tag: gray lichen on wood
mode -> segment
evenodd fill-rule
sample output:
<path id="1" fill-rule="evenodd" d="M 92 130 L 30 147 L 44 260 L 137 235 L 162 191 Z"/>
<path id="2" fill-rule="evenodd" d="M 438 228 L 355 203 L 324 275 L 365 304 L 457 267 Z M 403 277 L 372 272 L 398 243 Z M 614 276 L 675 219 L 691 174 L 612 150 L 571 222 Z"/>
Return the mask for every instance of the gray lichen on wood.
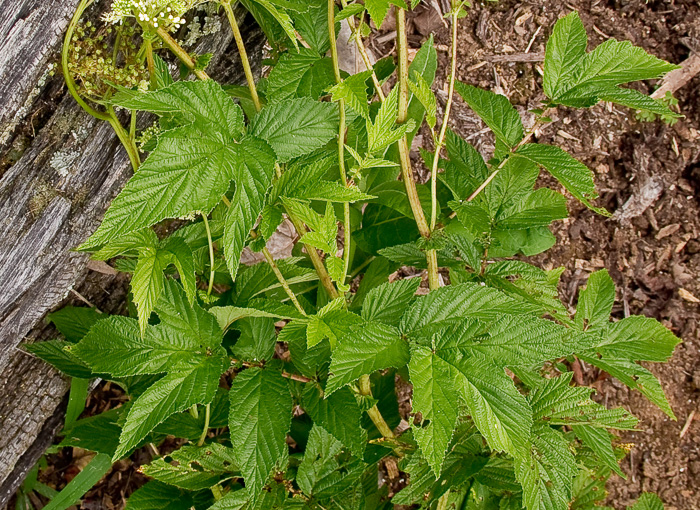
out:
<path id="1" fill-rule="evenodd" d="M 67 382 L 51 368 L 20 350 L 19 345 L 43 327 L 41 321 L 47 312 L 60 306 L 67 296 L 86 276 L 88 256 L 70 250 L 82 242 L 97 226 L 106 208 L 131 173 L 126 155 L 107 124 L 96 121 L 83 112 L 60 87 L 60 76 L 52 77 L 44 87 L 58 95 L 48 116 L 44 103 L 51 102 L 40 95 L 50 63 L 57 63 L 62 36 L 78 1 L 28 0 L 0 0 L 0 162 L 15 162 L 3 174 L 0 166 L 0 308 L 0 496 L 0 508 L 6 503 L 60 425 L 60 405 L 67 388 Z M 211 51 L 217 56 L 208 70 L 221 81 L 241 83 L 242 75 L 229 31 L 224 30 L 203 40 L 191 50 L 199 54 Z M 258 30 L 247 29 L 246 35 L 252 55 L 259 55 L 264 41 Z M 35 134 L 18 134 L 43 107 L 44 117 Z M 95 293 L 104 292 L 97 286 Z"/>

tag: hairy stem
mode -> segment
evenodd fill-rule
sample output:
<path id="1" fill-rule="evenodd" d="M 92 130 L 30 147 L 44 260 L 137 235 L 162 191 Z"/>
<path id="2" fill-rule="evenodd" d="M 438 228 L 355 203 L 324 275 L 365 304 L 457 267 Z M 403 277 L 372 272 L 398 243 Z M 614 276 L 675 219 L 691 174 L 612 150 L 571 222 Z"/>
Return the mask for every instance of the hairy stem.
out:
<path id="1" fill-rule="evenodd" d="M 236 43 L 243 68 L 252 99 L 256 109 L 256 111 L 260 111 L 261 105 L 252 71 L 243 39 L 233 10 L 230 3 L 230 0 L 224 0 L 221 3 L 227 15 L 234 37 Z"/>
<path id="2" fill-rule="evenodd" d="M 208 288 L 207 292 L 207 296 L 210 296 L 213 288 L 214 279 L 215 275 L 215 271 L 214 262 L 215 264 L 214 250 L 211 232 L 208 220 L 206 214 L 202 213 L 202 216 L 206 231 L 207 235 L 209 251 L 210 261 L 210 274 Z"/>
<path id="3" fill-rule="evenodd" d="M 386 422 L 381 413 L 375 404 L 372 408 L 367 411 L 370 418 L 382 435 L 384 437 L 388 439 L 396 437 L 393 432 Z M 363 375 L 359 380 L 359 388 L 362 395 L 371 397 L 372 395 L 369 375 Z"/>
<path id="4" fill-rule="evenodd" d="M 264 256 L 285 292 L 296 308 L 303 316 L 307 314 L 300 304 L 296 296 L 289 286 L 289 284 L 281 272 L 272 255 L 265 246 L 262 251 Z"/>
<path id="5" fill-rule="evenodd" d="M 398 53 L 398 74 L 399 102 L 397 123 L 406 123 L 408 112 L 408 53 L 405 14 L 404 9 L 396 8 L 396 17 L 397 37 L 396 41 Z M 398 143 L 402 176 L 409 202 L 421 236 L 426 239 L 430 237 L 431 231 L 425 216 L 417 191 L 410 159 L 407 137 L 405 135 Z M 439 287 L 437 256 L 429 250 L 426 256 L 428 267 L 428 275 L 431 289 Z"/>
<path id="6" fill-rule="evenodd" d="M 328 273 L 322 260 L 317 251 L 314 247 L 308 245 L 304 245 L 306 250 L 323 286 L 332 300 L 340 296 Z M 299 235 L 302 236 L 308 232 L 303 222 L 288 210 L 287 209 L 287 214 Z"/>
<path id="7" fill-rule="evenodd" d="M 198 79 L 203 80 L 209 79 L 208 74 L 202 70 L 196 68 L 196 63 L 190 56 L 177 42 L 168 32 L 161 27 L 157 28 L 157 34 L 168 48 L 189 70 L 193 72 Z"/>
<path id="8" fill-rule="evenodd" d="M 205 408 L 205 420 L 202 433 L 196 445 L 201 447 L 204 443 L 209 429 L 211 409 L 210 408 L 210 404 L 207 404 Z"/>
<path id="9" fill-rule="evenodd" d="M 346 172 L 344 151 L 346 132 L 346 122 L 345 101 L 341 98 L 338 102 L 339 108 L 338 160 L 341 180 L 344 186 L 348 187 L 348 182 Z M 341 83 L 342 79 L 340 73 L 336 39 L 335 32 L 335 0 L 328 0 L 328 20 L 330 48 L 336 83 Z M 343 205 L 344 216 L 343 220 L 344 226 L 343 269 L 342 277 L 339 283 L 344 285 L 350 265 L 351 245 L 350 204 L 346 201 Z"/>

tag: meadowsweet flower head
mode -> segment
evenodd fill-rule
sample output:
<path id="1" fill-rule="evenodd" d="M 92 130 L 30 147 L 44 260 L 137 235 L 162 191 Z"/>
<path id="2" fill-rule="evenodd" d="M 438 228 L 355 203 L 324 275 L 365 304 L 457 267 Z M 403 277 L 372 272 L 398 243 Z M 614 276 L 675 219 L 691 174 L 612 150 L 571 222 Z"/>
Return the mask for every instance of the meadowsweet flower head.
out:
<path id="1" fill-rule="evenodd" d="M 184 14 L 197 5 L 207 0 L 113 0 L 111 11 L 103 17 L 104 21 L 114 24 L 121 23 L 127 18 L 134 18 L 144 25 L 156 28 L 162 28 L 168 31 L 176 31 L 185 23 Z"/>

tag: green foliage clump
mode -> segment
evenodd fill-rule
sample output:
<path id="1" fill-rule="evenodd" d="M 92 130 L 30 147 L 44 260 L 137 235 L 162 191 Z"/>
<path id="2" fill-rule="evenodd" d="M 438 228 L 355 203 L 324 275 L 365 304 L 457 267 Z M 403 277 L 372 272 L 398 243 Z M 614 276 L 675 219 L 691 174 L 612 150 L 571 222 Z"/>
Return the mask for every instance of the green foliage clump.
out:
<path id="1" fill-rule="evenodd" d="M 230 2 L 222 2 L 238 41 L 249 87 L 217 84 L 166 32 L 163 41 L 199 79 L 174 81 L 151 43 L 144 51 L 151 62 L 148 91 L 116 85 L 105 104 L 158 115 L 158 127 L 148 129 L 147 155 L 111 206 L 98 230 L 79 248 L 131 274 L 131 316 L 104 316 L 82 308 L 68 308 L 51 317 L 66 339 L 30 345 L 28 349 L 77 380 L 98 377 L 118 383 L 131 398 L 124 406 L 68 424 L 62 445 L 85 448 L 117 461 L 172 434 L 187 444 L 142 468 L 151 481 L 130 496 L 127 509 L 387 509 L 399 504 L 427 508 L 562 510 L 595 508 L 605 497 L 605 481 L 612 472 L 622 475 L 614 431 L 635 429 L 638 421 L 624 408 L 608 409 L 591 398 L 592 388 L 573 385 L 570 364 L 577 358 L 604 370 L 674 417 L 659 381 L 639 362 L 664 362 L 680 341 L 659 323 L 644 316 L 610 320 L 616 290 L 606 270 L 591 274 L 574 314 L 556 296 L 562 268 L 545 271 L 522 259 L 548 250 L 556 242 L 549 225 L 568 216 L 566 196 L 535 184 L 543 168 L 573 197 L 600 214 L 592 171 L 561 148 L 535 142 L 534 134 L 555 107 L 584 108 L 605 100 L 660 115 L 674 115 L 667 106 L 621 84 L 660 77 L 674 67 L 625 42 L 610 40 L 588 52 L 585 28 L 575 12 L 558 21 L 547 44 L 543 83 L 547 99 L 529 132 L 507 97 L 457 81 L 454 47 L 447 112 L 439 123 L 433 87 L 438 57 L 431 37 L 408 66 L 403 1 L 372 0 L 337 7 L 334 1 L 246 0 L 244 4 L 267 34 L 274 59 L 269 76 L 254 83 Z M 346 19 L 360 50 L 369 19 L 380 27 L 392 4 L 396 6 L 397 56 L 352 76 L 339 71 L 335 39 L 337 20 Z M 455 90 L 495 136 L 495 150 L 488 160 L 446 125 Z M 428 184 L 415 183 L 407 148 L 424 120 L 437 150 L 421 152 L 432 173 Z M 265 245 L 287 217 L 300 239 L 291 257 L 275 261 Z M 395 494 L 377 481 L 380 462 L 393 456 L 409 482 Z M 430 292 L 419 292 L 420 278 L 388 282 L 401 265 L 427 269 Z M 413 385 L 409 422 L 400 415 L 396 387 L 399 380 Z M 161 239 L 151 227 L 177 217 L 185 225 Z M 261 253 L 266 261 L 249 267 L 239 264 L 244 248 Z M 467 3 L 452 2 L 453 37 Z M 655 496 L 645 494 L 633 509 L 660 508 Z M 386 81 L 396 72 L 396 85 L 386 94 Z M 123 140 L 136 153 L 135 134 Z"/>

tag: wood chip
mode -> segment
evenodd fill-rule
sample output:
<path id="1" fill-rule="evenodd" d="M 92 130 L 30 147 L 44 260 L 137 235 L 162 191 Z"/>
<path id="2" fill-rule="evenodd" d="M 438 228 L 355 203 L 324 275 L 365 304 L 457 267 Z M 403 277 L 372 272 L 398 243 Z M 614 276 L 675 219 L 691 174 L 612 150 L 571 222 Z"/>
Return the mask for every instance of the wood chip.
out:
<path id="1" fill-rule="evenodd" d="M 87 264 L 87 268 L 93 271 L 103 274 L 111 276 L 117 275 L 118 271 L 116 270 L 104 261 L 98 260 L 90 260 Z"/>
<path id="2" fill-rule="evenodd" d="M 671 235 L 677 232 L 680 228 L 680 224 L 675 224 L 667 225 L 659 230 L 655 237 L 657 241 L 658 240 L 662 239 Z"/>
<path id="3" fill-rule="evenodd" d="M 687 420 L 680 433 L 680 438 L 683 438 L 685 434 L 686 434 L 690 427 L 694 418 L 696 412 L 694 409 L 690 414 Z"/>
<path id="4" fill-rule="evenodd" d="M 683 288 L 679 288 L 678 292 L 680 297 L 686 301 L 697 304 L 700 303 L 700 299 L 699 299 L 690 292 L 687 290 Z"/>

